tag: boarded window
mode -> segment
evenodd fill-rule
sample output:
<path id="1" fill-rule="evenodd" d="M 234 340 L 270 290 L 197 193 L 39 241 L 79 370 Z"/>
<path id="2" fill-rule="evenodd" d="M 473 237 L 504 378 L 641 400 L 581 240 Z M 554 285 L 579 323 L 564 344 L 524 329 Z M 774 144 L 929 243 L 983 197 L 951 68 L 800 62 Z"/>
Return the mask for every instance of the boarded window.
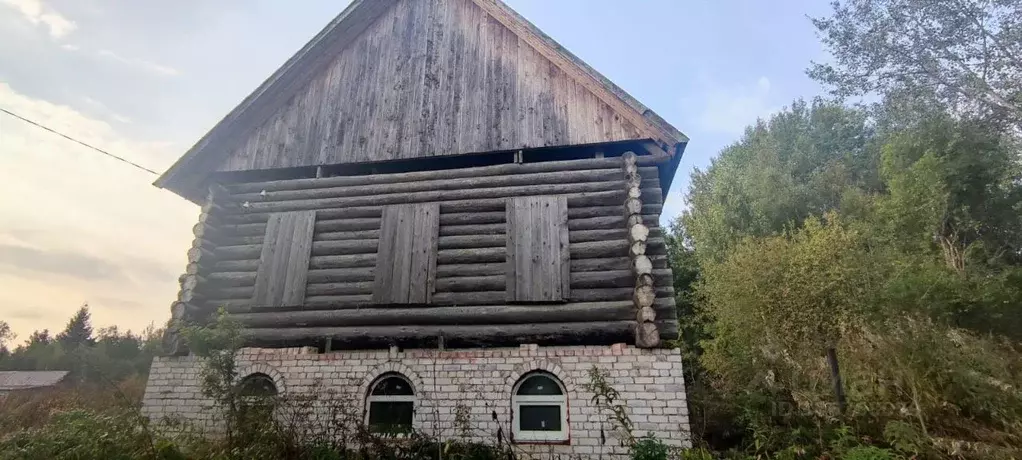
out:
<path id="1" fill-rule="evenodd" d="M 507 201 L 507 259 L 506 300 L 516 302 L 555 302 L 567 300 L 570 296 L 570 263 L 566 197 L 513 197 Z"/>
<path id="2" fill-rule="evenodd" d="M 315 222 L 315 211 L 297 211 L 271 214 L 268 220 L 256 280 L 253 302 L 254 307 L 300 306 L 304 303 L 311 248 Z"/>
<path id="3" fill-rule="evenodd" d="M 387 206 L 383 209 L 372 302 L 382 304 L 409 303 L 430 303 L 433 294 L 435 283 L 439 221 L 439 205 L 435 203 L 411 204 Z"/>

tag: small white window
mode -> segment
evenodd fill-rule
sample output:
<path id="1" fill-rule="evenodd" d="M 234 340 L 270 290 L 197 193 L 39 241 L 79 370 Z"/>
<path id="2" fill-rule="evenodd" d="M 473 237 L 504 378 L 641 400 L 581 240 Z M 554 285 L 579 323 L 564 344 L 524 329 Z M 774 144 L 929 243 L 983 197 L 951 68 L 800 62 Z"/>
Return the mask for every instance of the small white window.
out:
<path id="1" fill-rule="evenodd" d="M 513 416 L 513 433 L 515 442 L 562 442 L 568 440 L 567 395 L 561 383 L 552 375 L 545 373 L 531 373 L 522 378 L 515 386 L 512 398 Z"/>
<path id="2" fill-rule="evenodd" d="M 371 386 L 367 400 L 368 412 L 366 421 L 371 431 L 376 433 L 393 434 L 404 434 L 412 431 L 415 397 L 414 390 L 408 379 L 397 373 L 388 373 L 380 377 Z"/>

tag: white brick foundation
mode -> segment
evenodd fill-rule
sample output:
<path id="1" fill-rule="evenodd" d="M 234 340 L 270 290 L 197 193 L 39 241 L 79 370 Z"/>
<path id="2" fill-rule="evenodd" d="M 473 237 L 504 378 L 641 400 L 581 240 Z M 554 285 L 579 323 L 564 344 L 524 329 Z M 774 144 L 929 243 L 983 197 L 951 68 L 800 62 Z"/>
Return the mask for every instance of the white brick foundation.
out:
<path id="1" fill-rule="evenodd" d="M 570 442 L 566 445 L 522 445 L 522 449 L 535 453 L 578 454 L 624 454 L 613 434 L 609 416 L 595 408 L 584 385 L 589 382 L 588 371 L 594 364 L 608 374 L 608 381 L 619 393 L 628 410 L 637 437 L 651 432 L 670 445 L 689 446 L 689 425 L 681 358 L 678 349 L 640 349 L 622 344 L 610 346 L 539 347 L 534 344 L 511 348 L 448 350 L 392 350 L 340 351 L 320 354 L 314 349 L 243 349 L 238 358 L 239 376 L 260 372 L 271 376 L 282 395 L 295 396 L 315 391 L 340 395 L 358 405 L 358 413 L 363 415 L 366 393 L 371 382 L 384 372 L 400 372 L 412 382 L 416 395 L 415 426 L 421 431 L 446 437 L 456 436 L 455 415 L 457 406 L 467 407 L 473 439 L 492 444 L 499 428 L 506 437 L 511 431 L 509 424 L 512 387 L 521 375 L 534 370 L 549 371 L 562 381 L 568 393 Z M 199 378 L 201 361 L 193 356 L 181 357 L 159 357 L 154 360 L 143 402 L 145 414 L 157 421 L 167 417 L 184 419 L 203 429 L 217 430 L 216 416 L 210 401 L 202 396 Z M 601 445 L 601 429 L 605 430 L 607 441 Z"/>

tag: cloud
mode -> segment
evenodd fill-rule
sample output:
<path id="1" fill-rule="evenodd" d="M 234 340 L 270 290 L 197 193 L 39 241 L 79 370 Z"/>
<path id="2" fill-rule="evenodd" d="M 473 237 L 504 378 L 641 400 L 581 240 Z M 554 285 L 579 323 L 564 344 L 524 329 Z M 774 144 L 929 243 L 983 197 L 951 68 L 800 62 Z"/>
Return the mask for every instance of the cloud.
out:
<path id="1" fill-rule="evenodd" d="M 108 49 L 103 49 L 97 52 L 98 56 L 108 59 L 130 66 L 163 76 L 175 76 L 180 75 L 180 71 L 174 68 L 155 63 L 141 59 L 129 58 L 120 55 Z"/>
<path id="2" fill-rule="evenodd" d="M 5 308 L 4 314 L 5 318 L 10 319 L 33 320 L 37 320 L 42 319 L 45 315 L 42 309 L 34 307 L 24 307 L 22 308 Z"/>
<path id="3" fill-rule="evenodd" d="M 100 258 L 82 253 L 44 250 L 26 246 L 0 244 L 0 270 L 13 274 L 26 274 L 37 273 L 70 277 L 85 280 L 113 279 L 121 277 L 123 274 L 120 268 Z"/>
<path id="4" fill-rule="evenodd" d="M 98 305 L 112 307 L 117 309 L 136 310 L 144 306 L 141 302 L 132 300 L 106 296 L 101 296 L 96 299 L 96 301 L 90 304 L 94 307 Z"/>
<path id="5" fill-rule="evenodd" d="M 87 96 L 84 96 L 82 100 L 88 105 L 108 115 L 113 120 L 123 124 L 128 124 L 133 121 L 129 118 L 115 112 L 102 102 Z"/>
<path id="6" fill-rule="evenodd" d="M 701 129 L 709 132 L 736 135 L 741 135 L 746 127 L 754 123 L 759 118 L 765 118 L 781 109 L 781 105 L 771 104 L 771 82 L 767 77 L 761 76 L 755 82 L 730 86 L 720 86 L 709 81 L 705 84 L 706 88 L 701 93 L 705 95 L 702 104 L 702 108 L 697 116 L 696 121 Z"/>
<path id="7" fill-rule="evenodd" d="M 75 30 L 77 26 L 74 22 L 65 17 L 52 8 L 46 5 L 40 0 L 0 0 L 0 3 L 4 4 L 18 11 L 27 21 L 36 26 L 42 26 L 46 27 L 51 38 L 56 39 L 60 39 L 66 36 Z"/>
<path id="8" fill-rule="evenodd" d="M 0 211 L 0 305 L 17 306 L 39 305 L 41 316 L 10 321 L 13 329 L 25 336 L 34 329 L 59 327 L 83 300 L 111 297 L 120 301 L 97 303 L 92 315 L 96 325 L 114 324 L 137 330 L 154 321 L 162 321 L 169 313 L 168 306 L 179 288 L 176 275 L 183 269 L 198 209 L 187 201 L 150 185 L 155 177 L 29 124 L 0 113 Z M 176 158 L 179 149 L 164 141 L 135 139 L 122 130 L 136 127 L 104 121 L 105 115 L 89 116 L 82 110 L 90 108 L 83 95 L 69 100 L 79 108 L 29 96 L 0 81 L 0 106 L 80 140 L 156 170 L 165 168 Z M 140 305 L 129 316 L 123 313 L 131 301 Z"/>

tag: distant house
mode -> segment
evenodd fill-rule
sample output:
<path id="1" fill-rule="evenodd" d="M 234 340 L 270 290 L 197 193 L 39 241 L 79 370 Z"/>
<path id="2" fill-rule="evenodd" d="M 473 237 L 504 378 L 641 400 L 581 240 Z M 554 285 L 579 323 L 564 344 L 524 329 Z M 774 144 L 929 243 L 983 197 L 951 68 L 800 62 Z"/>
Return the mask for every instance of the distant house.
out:
<path id="1" fill-rule="evenodd" d="M 62 381 L 67 375 L 69 371 L 0 371 L 0 397 L 16 391 L 42 388 L 54 386 Z"/>

